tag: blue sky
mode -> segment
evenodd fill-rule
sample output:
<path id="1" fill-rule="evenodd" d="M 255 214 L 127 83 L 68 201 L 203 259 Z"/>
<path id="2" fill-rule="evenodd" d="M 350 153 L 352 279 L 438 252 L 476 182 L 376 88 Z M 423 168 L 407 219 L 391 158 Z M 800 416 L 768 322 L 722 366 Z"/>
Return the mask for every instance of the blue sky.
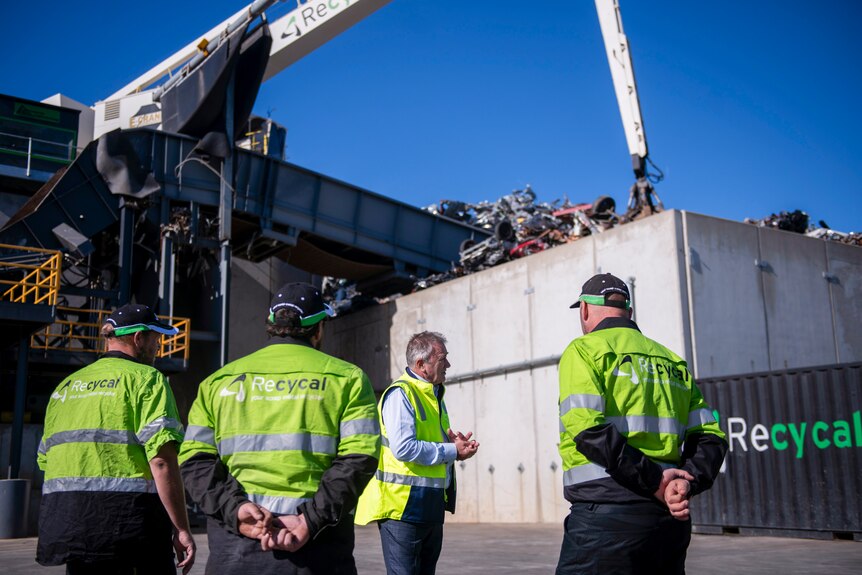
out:
<path id="1" fill-rule="evenodd" d="M 623 206 L 633 177 L 593 1 L 587 0 L 444 2 L 428 0 L 395 0 L 262 86 L 255 110 L 288 126 L 288 161 L 420 207 L 445 199 L 492 200 L 530 183 L 543 201 L 565 196 L 578 202 L 609 194 Z M 651 159 L 666 173 L 657 190 L 665 206 L 735 220 L 798 208 L 842 231 L 862 231 L 862 116 L 857 110 L 862 86 L 858 56 L 862 51 L 862 1 L 783 0 L 704 2 L 620 0 L 625 30 L 630 41 Z M 127 3 L 100 1 L 86 2 L 17 2 L 4 5 L 4 33 L 0 38 L 0 92 L 41 100 L 59 91 L 88 105 L 106 97 L 243 6 L 241 2 L 188 0 Z"/>

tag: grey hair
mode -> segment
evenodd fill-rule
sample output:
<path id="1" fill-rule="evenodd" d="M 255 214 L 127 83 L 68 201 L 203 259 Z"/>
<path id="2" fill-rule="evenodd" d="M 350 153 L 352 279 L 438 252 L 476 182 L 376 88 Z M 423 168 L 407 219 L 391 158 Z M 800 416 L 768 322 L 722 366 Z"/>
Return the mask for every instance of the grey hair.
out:
<path id="1" fill-rule="evenodd" d="M 406 357 L 408 366 L 414 366 L 419 360 L 428 361 L 431 357 L 434 351 L 434 345 L 438 343 L 441 347 L 446 344 L 447 340 L 441 333 L 437 332 L 424 331 L 411 336 L 407 346 Z"/>

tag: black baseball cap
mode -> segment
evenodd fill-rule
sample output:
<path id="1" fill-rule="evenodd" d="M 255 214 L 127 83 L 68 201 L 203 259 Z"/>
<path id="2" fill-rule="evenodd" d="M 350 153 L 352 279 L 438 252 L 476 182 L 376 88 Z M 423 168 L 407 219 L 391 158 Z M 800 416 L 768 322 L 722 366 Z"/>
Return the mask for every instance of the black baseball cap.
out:
<path id="1" fill-rule="evenodd" d="M 142 304 L 127 304 L 120 307 L 110 314 L 106 321 L 113 326 L 113 336 L 120 337 L 140 331 L 153 331 L 166 335 L 176 335 L 179 330 L 167 323 L 161 322 L 151 308 Z"/>
<path id="2" fill-rule="evenodd" d="M 615 307 L 623 309 L 629 309 L 631 305 L 631 300 L 629 290 L 627 284 L 612 274 L 607 273 L 595 275 L 583 284 L 581 294 L 576 302 L 569 307 L 577 309 L 582 301 L 592 305 Z M 620 294 L 625 297 L 625 301 L 608 300 L 608 296 L 613 294 Z"/>
<path id="3" fill-rule="evenodd" d="M 300 318 L 301 326 L 305 327 L 314 325 L 329 316 L 335 315 L 332 308 L 324 302 L 320 290 L 307 283 L 298 282 L 287 284 L 281 287 L 272 298 L 269 310 L 269 323 L 275 323 L 275 312 L 282 308 L 290 308 L 297 312 Z"/>

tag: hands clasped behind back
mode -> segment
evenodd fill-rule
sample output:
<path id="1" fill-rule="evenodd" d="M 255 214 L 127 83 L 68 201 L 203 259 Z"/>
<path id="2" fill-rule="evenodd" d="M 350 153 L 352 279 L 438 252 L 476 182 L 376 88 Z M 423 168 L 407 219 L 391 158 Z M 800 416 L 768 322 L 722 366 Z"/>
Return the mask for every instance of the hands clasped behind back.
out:
<path id="1" fill-rule="evenodd" d="M 282 550 L 292 552 L 298 551 L 309 539 L 309 533 L 307 523 L 303 515 L 287 515 L 276 517 L 267 509 L 254 503 L 248 502 L 239 507 L 237 514 L 237 525 L 241 534 L 246 537 L 260 540 L 262 551 Z"/>

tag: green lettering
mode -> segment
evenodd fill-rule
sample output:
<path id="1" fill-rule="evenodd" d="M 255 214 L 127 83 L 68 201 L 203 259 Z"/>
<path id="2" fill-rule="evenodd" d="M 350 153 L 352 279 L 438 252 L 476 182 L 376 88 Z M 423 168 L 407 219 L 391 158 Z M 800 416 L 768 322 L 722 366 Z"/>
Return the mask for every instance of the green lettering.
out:
<path id="1" fill-rule="evenodd" d="M 795 423 L 789 423 L 788 426 L 789 430 L 792 437 L 797 448 L 796 458 L 802 458 L 804 450 L 804 441 L 807 422 L 802 422 L 798 430 Z"/>
<path id="2" fill-rule="evenodd" d="M 824 422 L 820 421 L 816 421 L 812 427 L 812 438 L 814 443 L 818 448 L 823 449 L 827 447 L 831 444 L 830 440 L 821 438 L 818 433 L 819 430 L 828 430 L 829 426 Z"/>
<path id="3" fill-rule="evenodd" d="M 861 411 L 857 411 L 852 414 L 854 427 L 855 437 L 855 443 L 856 447 L 862 447 L 862 413 L 859 412 Z"/>
<path id="4" fill-rule="evenodd" d="M 788 446 L 788 442 L 785 440 L 779 440 L 777 437 L 778 433 L 786 435 L 787 431 L 787 427 L 783 424 L 774 424 L 771 429 L 772 442 L 776 450 L 785 450 Z"/>
<path id="5" fill-rule="evenodd" d="M 835 430 L 833 437 L 834 446 L 841 448 L 851 447 L 852 446 L 850 430 L 850 426 L 848 422 L 843 420 L 838 420 L 832 423 Z"/>

